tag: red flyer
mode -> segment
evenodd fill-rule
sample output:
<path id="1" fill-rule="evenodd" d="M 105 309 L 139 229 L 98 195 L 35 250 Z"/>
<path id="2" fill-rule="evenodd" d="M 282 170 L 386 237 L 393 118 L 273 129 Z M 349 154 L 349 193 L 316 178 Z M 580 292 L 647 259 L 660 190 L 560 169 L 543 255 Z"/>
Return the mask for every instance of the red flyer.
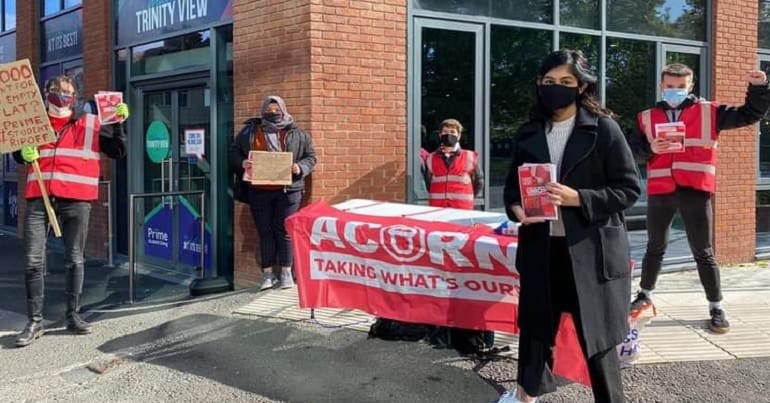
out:
<path id="1" fill-rule="evenodd" d="M 100 123 L 104 125 L 118 123 L 122 120 L 116 115 L 116 106 L 123 102 L 123 96 L 122 92 L 114 92 L 100 91 L 94 96 L 97 107 L 97 111 Z"/>
<path id="2" fill-rule="evenodd" d="M 668 148 L 662 153 L 677 153 L 684 152 L 685 148 L 684 142 L 686 127 L 683 122 L 673 122 L 667 123 L 656 124 L 655 127 L 656 136 L 670 141 Z"/>
<path id="3" fill-rule="evenodd" d="M 555 164 L 524 164 L 518 168 L 519 182 L 523 208 L 527 217 L 540 218 L 547 220 L 554 220 L 558 219 L 558 211 L 557 206 L 553 205 L 548 199 L 546 187 L 547 183 L 556 181 L 556 168 Z"/>

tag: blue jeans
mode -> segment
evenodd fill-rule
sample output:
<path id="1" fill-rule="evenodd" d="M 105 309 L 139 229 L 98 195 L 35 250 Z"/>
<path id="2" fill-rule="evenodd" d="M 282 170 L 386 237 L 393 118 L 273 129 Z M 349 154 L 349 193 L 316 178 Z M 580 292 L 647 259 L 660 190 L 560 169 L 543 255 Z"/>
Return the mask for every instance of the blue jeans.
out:
<path id="1" fill-rule="evenodd" d="M 59 222 L 65 247 L 65 292 L 69 298 L 76 299 L 82 292 L 84 276 L 84 251 L 89 223 L 91 203 L 87 202 L 52 198 L 51 201 Z M 36 305 L 40 305 L 39 312 L 27 312 L 31 320 L 38 321 L 42 319 L 42 302 L 44 291 L 44 281 L 48 218 L 42 198 L 27 200 L 24 222 L 24 241 L 26 258 L 25 279 L 28 302 L 39 301 Z"/>

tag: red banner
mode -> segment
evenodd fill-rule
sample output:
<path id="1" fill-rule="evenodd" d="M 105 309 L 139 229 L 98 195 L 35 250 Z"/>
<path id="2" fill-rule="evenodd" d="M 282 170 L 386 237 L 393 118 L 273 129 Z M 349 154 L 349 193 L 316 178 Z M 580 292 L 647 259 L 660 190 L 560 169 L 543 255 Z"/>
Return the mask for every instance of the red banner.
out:
<path id="1" fill-rule="evenodd" d="M 381 217 L 343 212 L 322 203 L 315 203 L 289 218 L 286 223 L 294 244 L 295 271 L 298 278 L 300 307 L 327 307 L 359 309 L 376 316 L 412 322 L 473 329 L 497 330 L 517 334 L 516 316 L 518 300 L 519 277 L 515 267 L 516 238 L 497 235 L 486 225 L 470 227 L 447 223 L 423 221 L 406 218 Z"/>
<path id="2" fill-rule="evenodd" d="M 495 330 L 518 334 L 517 318 L 519 277 L 515 267 L 517 241 L 514 237 L 497 235 L 486 225 L 470 227 L 447 223 L 417 220 L 404 217 L 384 217 L 343 212 L 319 202 L 301 210 L 286 220 L 287 230 L 292 238 L 300 307 L 306 308 L 335 308 L 358 309 L 376 316 L 409 322 L 473 329 Z M 590 386 L 587 369 L 570 315 L 565 314 L 561 322 L 554 355 L 554 374 Z"/>

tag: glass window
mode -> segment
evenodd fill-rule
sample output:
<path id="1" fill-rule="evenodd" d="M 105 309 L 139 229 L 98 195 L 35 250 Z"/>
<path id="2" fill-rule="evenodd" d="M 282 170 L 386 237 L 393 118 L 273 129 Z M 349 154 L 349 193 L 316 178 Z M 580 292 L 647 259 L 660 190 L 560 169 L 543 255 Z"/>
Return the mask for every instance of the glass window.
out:
<path id="1" fill-rule="evenodd" d="M 422 105 L 421 116 L 422 138 L 421 147 L 428 152 L 434 151 L 439 146 L 439 125 L 444 119 L 451 118 L 459 120 L 464 128 L 461 138 L 461 147 L 465 149 L 474 149 L 475 74 L 476 34 L 472 32 L 457 31 L 431 28 L 422 28 L 422 74 L 421 79 Z"/>
<path id="2" fill-rule="evenodd" d="M 510 1 L 491 1 L 491 17 L 528 21 L 532 22 L 549 23 L 553 23 L 553 0 L 514 0 Z"/>
<path id="3" fill-rule="evenodd" d="M 44 91 L 47 81 L 61 74 L 60 64 L 56 64 L 47 66 L 41 68 L 41 79 L 39 84 Z"/>
<path id="4" fill-rule="evenodd" d="M 209 48 L 210 44 L 210 32 L 206 30 L 181 36 L 134 47 L 132 53 L 132 73 L 137 75 L 163 72 L 199 66 L 208 66 L 210 62 Z"/>
<path id="5" fill-rule="evenodd" d="M 758 31 L 758 47 L 761 48 L 770 49 L 770 0 L 759 0 L 759 4 Z"/>
<path id="6" fill-rule="evenodd" d="M 61 1 L 59 0 L 44 0 L 44 16 L 54 14 L 60 11 L 61 9 Z"/>
<path id="7" fill-rule="evenodd" d="M 701 86 L 700 84 L 703 78 L 699 76 L 701 62 L 699 54 L 687 53 L 671 51 L 667 51 L 665 55 L 665 64 L 680 63 L 690 67 L 695 72 L 694 81 L 693 94 L 699 96 L 701 95 Z"/>
<path id="8" fill-rule="evenodd" d="M 553 5 L 553 0 L 516 0 L 500 1 L 478 0 L 413 0 L 414 8 L 419 9 L 437 11 L 459 14 L 485 16 L 535 22 L 548 23 L 552 23 Z"/>
<path id="9" fill-rule="evenodd" d="M 502 194 L 506 176 L 510 165 L 510 141 L 518 127 L 527 119 L 529 110 L 535 100 L 534 87 L 539 65 L 552 48 L 552 33 L 548 31 L 497 26 L 492 26 L 491 35 L 490 86 L 490 164 L 488 181 L 490 188 L 490 208 L 495 209 L 503 208 L 503 199 Z"/>
<path id="10" fill-rule="evenodd" d="M 489 0 L 413 0 L 415 8 L 419 9 L 469 15 L 489 15 Z"/>
<path id="11" fill-rule="evenodd" d="M 564 25 L 587 28 L 600 29 L 600 25 L 599 0 L 560 0 L 559 6 L 560 8 L 560 23 Z"/>
<path id="12" fill-rule="evenodd" d="M 759 128 L 760 133 L 758 150 L 759 158 L 759 176 L 762 178 L 770 178 L 770 121 L 764 119 L 760 121 Z M 770 60 L 760 60 L 760 69 L 770 74 Z"/>
<path id="13" fill-rule="evenodd" d="M 759 190 L 756 194 L 756 248 L 766 248 L 770 247 L 770 190 Z"/>
<path id="14" fill-rule="evenodd" d="M 607 0 L 607 24 L 608 30 L 705 41 L 706 27 L 706 0 L 668 0 L 654 1 L 622 0 Z"/>
<path id="15" fill-rule="evenodd" d="M 65 0 L 65 8 L 67 8 L 77 6 L 82 4 L 82 0 Z"/>
<path id="16" fill-rule="evenodd" d="M 3 15 L 4 21 L 3 30 L 11 30 L 16 28 L 16 0 L 3 0 Z"/>

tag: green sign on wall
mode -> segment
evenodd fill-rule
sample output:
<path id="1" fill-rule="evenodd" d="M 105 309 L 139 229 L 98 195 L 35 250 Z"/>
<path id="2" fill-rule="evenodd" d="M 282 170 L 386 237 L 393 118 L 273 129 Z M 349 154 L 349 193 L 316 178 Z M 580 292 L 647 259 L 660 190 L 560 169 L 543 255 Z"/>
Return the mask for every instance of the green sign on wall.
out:
<path id="1" fill-rule="evenodd" d="M 170 135 L 167 127 L 162 121 L 153 121 L 148 127 L 146 135 L 146 152 L 151 161 L 155 163 L 160 163 L 169 155 L 170 141 Z"/>

